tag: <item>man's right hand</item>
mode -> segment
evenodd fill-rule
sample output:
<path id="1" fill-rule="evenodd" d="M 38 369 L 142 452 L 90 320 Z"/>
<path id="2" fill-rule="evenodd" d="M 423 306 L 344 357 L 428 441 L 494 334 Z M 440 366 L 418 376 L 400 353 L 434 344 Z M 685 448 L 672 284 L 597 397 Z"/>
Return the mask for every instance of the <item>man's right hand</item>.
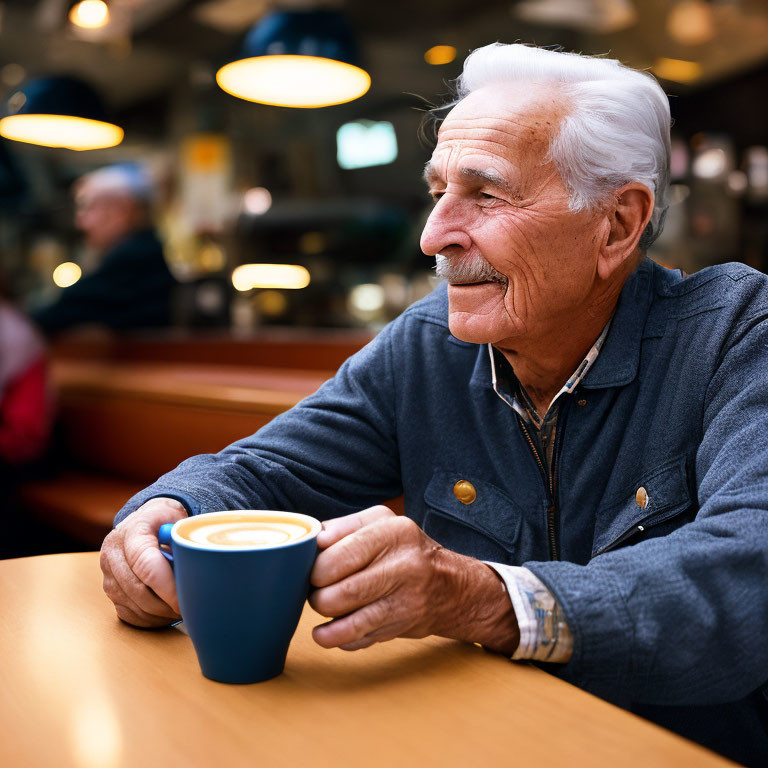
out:
<path id="1" fill-rule="evenodd" d="M 167 625 L 180 618 L 175 582 L 171 566 L 160 551 L 157 533 L 162 524 L 176 521 L 187 516 L 186 510 L 180 502 L 167 498 L 155 498 L 144 504 L 119 524 L 105 539 L 101 547 L 100 564 L 103 574 L 103 587 L 106 594 L 114 602 L 118 617 L 124 621 L 142 627 L 157 627 Z"/>

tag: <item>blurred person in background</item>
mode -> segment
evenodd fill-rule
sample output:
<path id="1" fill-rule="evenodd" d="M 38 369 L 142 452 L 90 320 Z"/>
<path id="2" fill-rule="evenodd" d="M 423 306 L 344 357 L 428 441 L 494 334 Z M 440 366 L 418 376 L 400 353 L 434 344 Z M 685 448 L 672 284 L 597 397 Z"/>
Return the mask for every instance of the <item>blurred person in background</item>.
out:
<path id="1" fill-rule="evenodd" d="M 34 462 L 44 456 L 51 431 L 52 411 L 48 385 L 46 350 L 43 340 L 31 322 L 5 298 L 0 278 L 0 486 L 3 490 L 2 504 L 8 503 L 11 481 L 18 476 L 20 467 Z"/>
<path id="2" fill-rule="evenodd" d="M 86 246 L 99 256 L 99 266 L 90 274 L 84 275 L 79 281 L 64 289 L 56 301 L 33 312 L 33 318 L 46 335 L 51 336 L 74 327 L 95 326 L 118 331 L 132 329 L 161 327 L 170 324 L 170 306 L 175 281 L 165 262 L 162 245 L 152 226 L 151 213 L 155 189 L 149 174 L 138 165 L 125 163 L 106 167 L 85 175 L 75 184 L 76 227 L 83 232 Z"/>

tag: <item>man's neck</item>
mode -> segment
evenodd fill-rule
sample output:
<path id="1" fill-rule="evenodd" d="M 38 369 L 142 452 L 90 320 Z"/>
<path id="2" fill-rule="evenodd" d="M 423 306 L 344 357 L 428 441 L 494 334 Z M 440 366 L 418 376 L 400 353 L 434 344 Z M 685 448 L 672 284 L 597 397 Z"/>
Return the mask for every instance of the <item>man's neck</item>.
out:
<path id="1" fill-rule="evenodd" d="M 613 315 L 621 288 L 615 290 L 586 306 L 579 312 L 572 314 L 567 322 L 559 323 L 539 336 L 525 339 L 508 345 L 504 343 L 494 345 L 505 357 L 512 367 L 518 380 L 535 407 L 540 417 L 544 417 L 552 401 L 587 355 L 589 351 Z"/>

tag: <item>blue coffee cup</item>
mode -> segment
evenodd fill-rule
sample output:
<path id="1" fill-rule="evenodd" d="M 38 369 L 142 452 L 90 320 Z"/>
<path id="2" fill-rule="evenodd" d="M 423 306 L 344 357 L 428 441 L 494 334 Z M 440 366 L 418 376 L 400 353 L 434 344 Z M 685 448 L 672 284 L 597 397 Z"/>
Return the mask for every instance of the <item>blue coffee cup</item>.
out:
<path id="1" fill-rule="evenodd" d="M 237 510 L 199 515 L 161 526 L 158 536 L 163 553 L 173 566 L 182 618 L 195 649 L 203 675 L 217 681 L 229 683 L 255 683 L 277 676 L 283 671 L 288 647 L 295 631 L 308 593 L 310 573 L 317 553 L 316 538 L 322 526 L 318 520 L 303 514 L 274 511 Z M 254 542 L 253 524 L 265 530 L 261 542 Z"/>

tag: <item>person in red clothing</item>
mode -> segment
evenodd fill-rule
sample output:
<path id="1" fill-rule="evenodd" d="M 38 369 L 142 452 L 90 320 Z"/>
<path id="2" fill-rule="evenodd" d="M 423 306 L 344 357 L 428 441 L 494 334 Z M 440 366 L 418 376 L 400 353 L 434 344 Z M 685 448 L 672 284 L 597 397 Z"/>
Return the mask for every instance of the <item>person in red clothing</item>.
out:
<path id="1" fill-rule="evenodd" d="M 44 342 L 30 321 L 20 312 L 0 297 L 0 469 L 0 475 L 8 475 L 8 468 L 30 463 L 42 457 L 47 447 L 52 425 L 52 412 L 47 373 L 46 350 Z"/>

